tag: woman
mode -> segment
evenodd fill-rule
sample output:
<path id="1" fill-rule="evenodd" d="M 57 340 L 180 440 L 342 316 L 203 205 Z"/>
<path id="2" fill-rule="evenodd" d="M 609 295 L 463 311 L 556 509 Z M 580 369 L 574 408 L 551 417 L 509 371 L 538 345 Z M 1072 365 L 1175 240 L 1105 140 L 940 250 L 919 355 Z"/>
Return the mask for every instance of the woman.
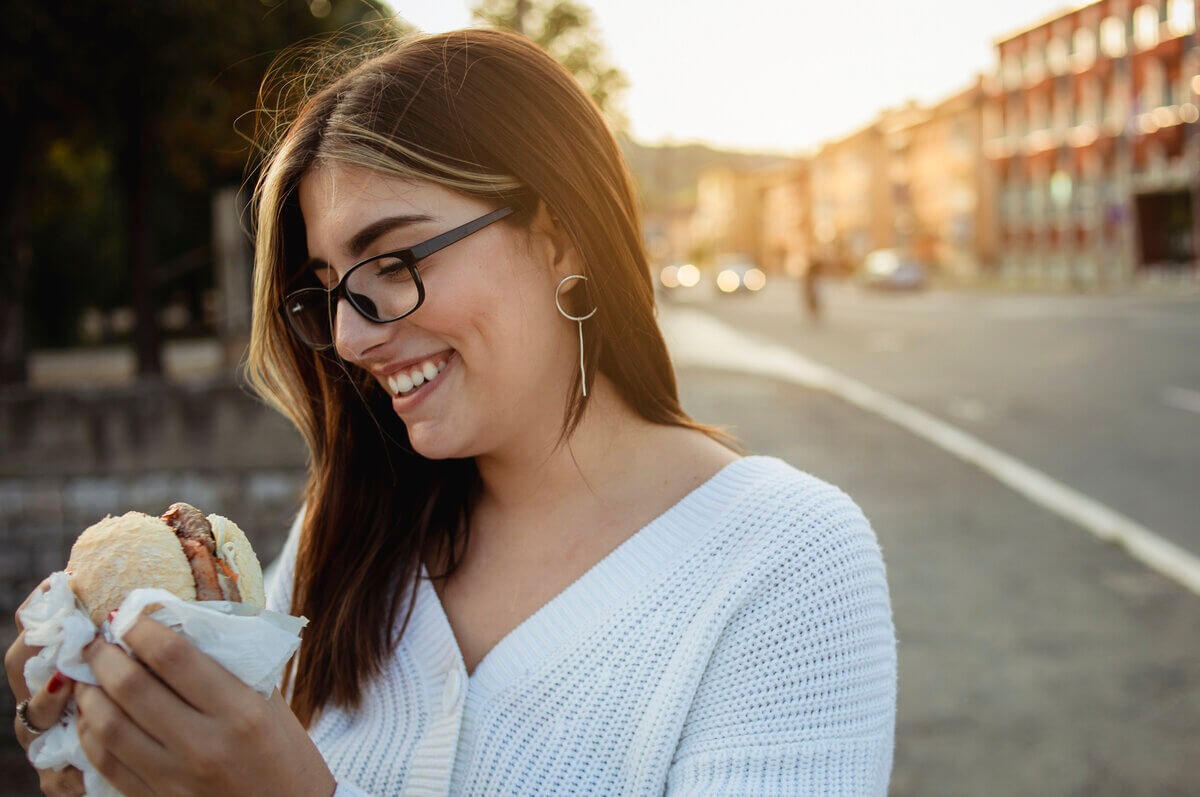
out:
<path id="1" fill-rule="evenodd" d="M 265 703 L 153 621 L 140 621 L 130 645 L 152 673 L 104 642 L 87 648 L 102 687 L 77 688 L 84 748 L 111 781 L 131 794 L 156 794 L 168 785 L 184 793 L 413 794 L 885 793 L 891 766 L 895 704 L 895 645 L 882 559 L 872 531 L 855 504 L 840 491 L 771 457 L 740 457 L 719 431 L 696 423 L 682 411 L 654 308 L 633 190 L 615 142 L 595 107 L 565 70 L 521 36 L 471 29 L 410 40 L 377 55 L 296 100 L 258 186 L 255 315 L 249 370 L 258 392 L 292 420 L 307 440 L 312 464 L 304 504 L 268 586 L 268 605 L 310 618 L 300 650 L 274 699 Z M 43 695 L 28 707 L 34 725 L 53 721 L 58 703 Z"/>

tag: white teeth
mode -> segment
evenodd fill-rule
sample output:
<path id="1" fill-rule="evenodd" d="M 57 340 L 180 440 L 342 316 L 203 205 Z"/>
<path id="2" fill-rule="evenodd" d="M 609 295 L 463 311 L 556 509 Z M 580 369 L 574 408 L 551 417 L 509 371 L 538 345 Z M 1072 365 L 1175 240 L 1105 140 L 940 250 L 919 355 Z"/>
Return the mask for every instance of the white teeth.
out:
<path id="1" fill-rule="evenodd" d="M 430 360 L 422 363 L 408 372 L 402 372 L 386 378 L 387 385 L 393 395 L 402 395 L 407 393 L 426 382 L 433 381 L 446 367 L 446 361 L 436 362 Z"/>

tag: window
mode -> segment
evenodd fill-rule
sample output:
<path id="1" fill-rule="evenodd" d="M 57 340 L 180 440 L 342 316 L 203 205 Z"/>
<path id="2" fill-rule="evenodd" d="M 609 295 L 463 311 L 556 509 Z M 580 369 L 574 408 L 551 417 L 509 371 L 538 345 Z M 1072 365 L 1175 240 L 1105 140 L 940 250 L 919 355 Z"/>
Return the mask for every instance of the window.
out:
<path id="1" fill-rule="evenodd" d="M 1145 65 L 1144 77 L 1141 97 L 1143 111 L 1169 103 L 1164 90 L 1169 90 L 1164 67 L 1156 58 L 1151 57 Z"/>
<path id="2" fill-rule="evenodd" d="M 1173 35 L 1180 36 L 1193 33 L 1196 28 L 1196 13 L 1194 0 L 1170 0 L 1167 9 L 1168 28 Z"/>
<path id="3" fill-rule="evenodd" d="M 1022 126 L 1022 115 L 1019 106 L 1015 103 L 1010 103 L 1004 115 L 1006 131 L 1006 135 L 1010 137 L 1021 137 L 1024 133 Z"/>
<path id="4" fill-rule="evenodd" d="M 1133 16 L 1133 38 L 1138 47 L 1143 50 L 1153 48 L 1158 42 L 1158 11 L 1153 5 L 1145 4 L 1136 9 Z"/>
<path id="5" fill-rule="evenodd" d="M 1101 48 L 1106 56 L 1114 58 L 1124 56 L 1126 52 L 1125 32 L 1122 20 L 1117 17 L 1108 17 L 1102 21 L 1100 28 L 1100 38 Z"/>
<path id="6" fill-rule="evenodd" d="M 1067 42 L 1060 38 L 1056 38 L 1049 43 L 1046 50 L 1046 55 L 1047 61 L 1053 74 L 1058 75 L 1066 73 L 1070 66 L 1070 62 Z"/>
<path id="7" fill-rule="evenodd" d="M 1003 82 L 1006 89 L 1013 89 L 1021 86 L 1022 72 L 1019 56 L 1011 53 L 1004 57 L 1002 70 L 1003 72 Z"/>
<path id="8" fill-rule="evenodd" d="M 1072 39 L 1072 59 L 1074 68 L 1080 71 L 1084 70 L 1091 66 L 1095 59 L 1096 51 L 1096 41 L 1092 30 L 1081 28 L 1074 32 Z"/>
<path id="9" fill-rule="evenodd" d="M 1030 49 L 1025 53 L 1024 60 L 1024 75 L 1027 83 L 1035 83 L 1040 82 L 1044 75 L 1044 64 L 1040 52 L 1036 49 Z"/>

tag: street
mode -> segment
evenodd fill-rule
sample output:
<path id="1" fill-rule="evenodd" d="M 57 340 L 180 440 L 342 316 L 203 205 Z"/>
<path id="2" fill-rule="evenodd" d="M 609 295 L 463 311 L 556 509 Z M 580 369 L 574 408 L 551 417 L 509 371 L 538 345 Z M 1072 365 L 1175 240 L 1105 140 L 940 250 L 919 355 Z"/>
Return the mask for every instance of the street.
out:
<path id="1" fill-rule="evenodd" d="M 892 795 L 1108 794 L 1192 794 L 1200 790 L 1200 773 L 1190 762 L 1200 729 L 1200 595 L 964 461 L 895 423 L 826 391 L 763 375 L 773 342 L 951 425 L 1193 553 L 1200 553 L 1200 416 L 1187 399 L 1200 388 L 1200 302 L 1194 297 L 1101 297 L 964 294 L 865 295 L 848 285 L 829 285 L 825 319 L 817 325 L 802 317 L 797 286 L 780 280 L 758 296 L 720 297 L 663 305 L 663 324 L 676 357 L 684 406 L 701 421 L 729 425 L 755 453 L 774 454 L 848 491 L 871 519 L 885 554 L 899 642 L 899 711 Z M 724 366 L 703 364 L 714 345 L 692 346 L 679 336 L 715 323 L 746 337 Z"/>
<path id="2" fill-rule="evenodd" d="M 802 315 L 798 285 L 776 279 L 759 295 L 662 302 L 660 319 L 675 361 L 684 408 L 702 422 L 727 426 L 754 453 L 775 455 L 846 490 L 870 518 L 884 552 L 899 643 L 899 706 L 892 795 L 1178 795 L 1200 793 L 1200 772 L 1192 762 L 1200 733 L 1200 597 L 1186 582 L 1200 547 L 1200 299 L 1193 295 L 1062 296 L 932 292 L 913 295 L 867 295 L 844 283 L 825 287 L 826 313 L 818 325 Z M 234 472 L 280 485 L 267 492 L 248 489 L 226 512 L 254 518 L 265 494 L 277 495 L 256 522 L 255 546 L 276 551 L 291 502 L 278 496 L 300 488 L 303 460 L 291 429 L 249 399 L 213 429 L 231 428 L 258 448 L 296 452 L 292 472 L 283 460 L 264 464 L 240 449 L 210 444 L 213 473 Z M 128 380 L 127 350 L 41 354 L 31 364 L 43 385 L 62 387 Z M 112 486 L 117 507 L 135 503 L 152 476 L 191 496 L 201 486 L 229 501 L 228 488 L 202 474 L 130 472 Z M 10 473 L 6 495 L 62 494 L 65 508 L 105 477 Z M 220 374 L 216 344 L 200 341 L 166 347 L 167 372 L 199 384 Z M 1112 545 L 1097 536 L 1110 515 L 1180 555 L 1181 571 L 1152 567 L 1128 541 Z M 7 784 L 31 783 L 20 750 L 9 741 L 0 762 Z M 52 527 L 30 505 L 12 516 L 11 529 Z M 14 569 L 42 560 L 15 558 Z M 120 425 L 105 432 L 118 442 Z"/>

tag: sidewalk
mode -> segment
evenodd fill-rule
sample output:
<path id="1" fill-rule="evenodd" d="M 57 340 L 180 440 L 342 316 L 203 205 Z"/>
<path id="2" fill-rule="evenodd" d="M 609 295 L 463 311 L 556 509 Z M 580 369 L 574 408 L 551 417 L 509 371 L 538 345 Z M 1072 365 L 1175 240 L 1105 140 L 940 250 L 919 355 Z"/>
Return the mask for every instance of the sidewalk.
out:
<path id="1" fill-rule="evenodd" d="M 34 351 L 29 360 L 30 386 L 39 389 L 52 389 L 113 386 L 131 382 L 135 379 L 136 361 L 132 347 L 127 345 Z M 185 382 L 204 381 L 230 371 L 222 362 L 221 348 L 218 339 L 212 338 L 165 342 L 163 349 L 163 360 L 166 377 L 171 381 Z"/>

